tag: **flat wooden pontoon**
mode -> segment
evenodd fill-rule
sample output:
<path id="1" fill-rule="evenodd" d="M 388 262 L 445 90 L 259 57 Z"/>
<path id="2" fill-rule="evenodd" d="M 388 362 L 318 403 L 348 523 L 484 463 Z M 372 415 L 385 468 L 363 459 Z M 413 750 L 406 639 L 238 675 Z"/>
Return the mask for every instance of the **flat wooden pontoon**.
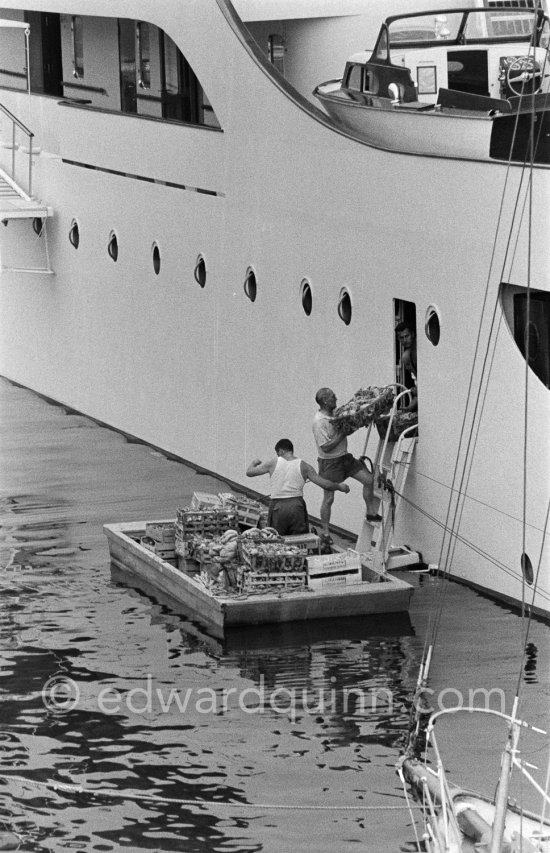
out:
<path id="1" fill-rule="evenodd" d="M 126 522 L 128 523 L 104 525 L 104 531 L 108 539 L 111 561 L 115 567 L 159 590 L 197 614 L 201 620 L 222 629 L 228 626 L 265 624 L 325 618 L 403 612 L 408 611 L 413 586 L 389 574 L 381 576 L 367 567 L 363 567 L 363 583 L 311 590 L 283 591 L 226 596 L 208 591 L 200 581 L 162 559 L 139 542 L 145 531 L 145 522 Z"/>

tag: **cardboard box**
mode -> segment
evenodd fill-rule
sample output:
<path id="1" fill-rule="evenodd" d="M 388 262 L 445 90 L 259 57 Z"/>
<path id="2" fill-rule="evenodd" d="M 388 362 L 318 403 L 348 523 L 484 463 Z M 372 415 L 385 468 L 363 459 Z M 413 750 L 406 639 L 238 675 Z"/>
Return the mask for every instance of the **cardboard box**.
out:
<path id="1" fill-rule="evenodd" d="M 327 587 L 357 584 L 362 582 L 361 558 L 358 552 L 351 549 L 342 552 L 328 555 L 308 556 L 307 562 L 308 566 L 308 587 L 312 589 L 329 588 Z"/>

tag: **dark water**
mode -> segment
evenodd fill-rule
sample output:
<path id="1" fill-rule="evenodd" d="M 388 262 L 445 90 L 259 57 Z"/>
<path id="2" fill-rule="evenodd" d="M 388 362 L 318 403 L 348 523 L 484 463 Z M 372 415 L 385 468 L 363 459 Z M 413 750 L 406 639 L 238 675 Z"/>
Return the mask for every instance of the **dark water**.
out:
<path id="1" fill-rule="evenodd" d="M 230 631 L 223 642 L 210 637 L 185 615 L 174 613 L 161 602 L 128 587 L 110 569 L 103 523 L 173 517 L 195 491 L 227 491 L 227 486 L 15 386 L 0 379 L 0 509 L 1 535 L 0 828 L 16 834 L 24 851 L 306 851 L 413 851 L 414 834 L 394 766 L 405 733 L 418 664 L 440 589 L 440 580 L 421 574 L 406 575 L 416 588 L 409 615 Z M 522 625 L 519 616 L 459 585 L 448 584 L 431 681 L 434 691 L 446 690 L 446 708 L 473 689 L 502 689 L 508 711 L 521 666 L 524 716 L 537 726 L 548 726 L 550 628 L 533 622 L 527 657 L 521 665 Z M 493 792 L 501 733 L 484 723 L 471 744 L 469 721 L 457 720 L 448 736 L 446 758 L 452 778 Z M 538 778 L 544 779 L 547 751 L 529 743 L 528 761 L 539 765 Z"/>

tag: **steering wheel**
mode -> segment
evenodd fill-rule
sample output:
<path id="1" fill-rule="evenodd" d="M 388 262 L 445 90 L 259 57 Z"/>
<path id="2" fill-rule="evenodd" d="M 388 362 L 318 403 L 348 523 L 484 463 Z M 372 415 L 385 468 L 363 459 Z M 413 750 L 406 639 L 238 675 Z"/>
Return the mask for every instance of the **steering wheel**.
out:
<path id="1" fill-rule="evenodd" d="M 516 58 L 508 67 L 506 71 L 506 82 L 511 91 L 518 96 L 525 94 L 535 94 L 541 91 L 542 81 L 540 74 L 541 69 L 538 63 L 530 56 Z M 528 80 L 531 80 L 537 76 L 540 78 L 537 87 L 526 92 L 524 87 Z M 515 88 L 515 84 L 520 86 L 520 89 Z"/>

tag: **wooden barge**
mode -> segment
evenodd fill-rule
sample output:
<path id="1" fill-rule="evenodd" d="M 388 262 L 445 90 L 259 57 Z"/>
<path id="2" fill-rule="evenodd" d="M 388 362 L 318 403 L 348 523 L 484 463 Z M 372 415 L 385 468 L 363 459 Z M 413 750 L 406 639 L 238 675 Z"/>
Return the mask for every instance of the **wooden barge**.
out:
<path id="1" fill-rule="evenodd" d="M 104 525 L 104 531 L 108 540 L 112 566 L 146 584 L 149 588 L 156 589 L 183 605 L 188 612 L 195 613 L 200 620 L 222 631 L 226 627 L 322 619 L 329 617 L 364 616 L 386 613 L 400 613 L 408 611 L 413 587 L 399 578 L 386 574 L 380 574 L 366 566 L 361 566 L 362 581 L 357 584 L 288 591 L 283 590 L 226 595 L 208 590 L 198 578 L 186 573 L 181 566 L 174 566 L 141 543 L 146 527 L 144 521 Z"/>

